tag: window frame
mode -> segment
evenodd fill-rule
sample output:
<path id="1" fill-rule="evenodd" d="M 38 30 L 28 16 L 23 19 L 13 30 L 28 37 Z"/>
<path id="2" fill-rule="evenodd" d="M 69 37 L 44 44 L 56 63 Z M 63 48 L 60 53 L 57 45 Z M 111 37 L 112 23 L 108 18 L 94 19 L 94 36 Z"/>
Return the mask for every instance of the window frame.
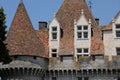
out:
<path id="1" fill-rule="evenodd" d="M 116 37 L 119 38 L 120 38 L 120 30 L 116 30 Z M 117 34 L 117 32 L 118 32 L 118 33 Z"/>
<path id="2" fill-rule="evenodd" d="M 52 28 L 52 32 L 57 32 L 57 26 L 53 26 Z M 55 29 L 55 30 L 54 31 L 54 29 Z"/>
<path id="3" fill-rule="evenodd" d="M 116 47 L 116 54 L 119 55 L 120 55 L 120 47 Z"/>
<path id="4" fill-rule="evenodd" d="M 51 57 L 57 57 L 57 52 L 58 54 L 57 50 L 58 49 L 51 49 Z M 54 52 L 54 50 L 55 50 L 55 51 Z"/>
<path id="5" fill-rule="evenodd" d="M 120 24 L 115 24 L 115 36 L 116 38 L 120 38 Z M 118 32 L 118 33 L 117 34 L 117 32 Z"/>
<path id="6" fill-rule="evenodd" d="M 57 40 L 57 33 L 52 33 L 52 40 Z"/>
<path id="7" fill-rule="evenodd" d="M 79 55 L 89 55 L 89 48 L 76 48 L 76 53 Z M 81 52 L 77 51 L 81 49 Z M 85 49 L 87 49 L 87 52 L 85 52 Z"/>
<path id="8" fill-rule="evenodd" d="M 58 38 L 58 30 L 57 26 L 52 26 L 51 29 L 51 36 L 52 40 L 57 40 Z M 57 28 L 55 30 L 52 28 Z"/>
<path id="9" fill-rule="evenodd" d="M 77 39 L 89 39 L 89 29 L 88 25 L 78 25 L 77 28 Z M 80 27 L 81 27 L 81 28 L 80 29 Z M 79 34 L 80 33 L 82 34 Z M 88 34 L 85 34 L 86 33 Z M 80 38 L 80 36 L 81 36 L 81 37 Z"/>

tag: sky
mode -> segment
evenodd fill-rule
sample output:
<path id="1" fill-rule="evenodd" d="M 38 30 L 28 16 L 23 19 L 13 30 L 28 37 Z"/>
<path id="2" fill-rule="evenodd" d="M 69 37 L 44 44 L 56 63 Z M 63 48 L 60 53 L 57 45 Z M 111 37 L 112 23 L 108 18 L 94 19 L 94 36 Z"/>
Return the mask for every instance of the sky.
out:
<path id="1" fill-rule="evenodd" d="M 25 6 L 32 23 L 35 29 L 38 29 L 39 25 L 38 27 L 38 22 L 41 21 L 47 21 L 49 24 L 50 22 L 53 18 L 55 13 L 57 12 L 64 0 L 23 0 Z M 93 15 L 95 18 L 99 18 L 100 20 L 100 24 L 109 24 L 109 23 L 120 10 L 120 0 L 94 0 L 87 0 L 88 5 L 89 3 L 89 1 L 91 1 L 92 4 L 92 8 L 91 8 Z M 8 27 L 7 31 L 8 30 L 14 17 L 15 13 L 19 3 L 20 3 L 20 0 L 0 0 L 0 7 L 3 7 L 6 15 L 6 24 Z"/>

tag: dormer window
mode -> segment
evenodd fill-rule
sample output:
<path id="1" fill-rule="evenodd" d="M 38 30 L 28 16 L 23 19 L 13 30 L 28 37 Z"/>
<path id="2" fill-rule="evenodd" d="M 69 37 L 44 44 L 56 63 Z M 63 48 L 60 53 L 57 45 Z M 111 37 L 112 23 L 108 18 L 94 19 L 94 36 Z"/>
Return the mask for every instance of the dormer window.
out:
<path id="1" fill-rule="evenodd" d="M 116 24 L 115 30 L 116 34 L 116 38 L 120 38 L 120 24 Z"/>
<path id="2" fill-rule="evenodd" d="M 78 26 L 77 27 L 77 38 L 80 39 L 88 39 L 88 26 L 86 25 L 80 25 Z"/>
<path id="3" fill-rule="evenodd" d="M 57 40 L 57 26 L 53 26 L 52 29 L 52 40 Z"/>

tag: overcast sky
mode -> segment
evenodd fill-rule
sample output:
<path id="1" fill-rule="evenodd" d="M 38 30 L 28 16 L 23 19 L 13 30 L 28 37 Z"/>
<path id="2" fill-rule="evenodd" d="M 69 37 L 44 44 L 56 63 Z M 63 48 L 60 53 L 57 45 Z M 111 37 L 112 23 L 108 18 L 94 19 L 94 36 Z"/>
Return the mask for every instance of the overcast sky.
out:
<path id="1" fill-rule="evenodd" d="M 64 0 L 23 0 L 24 3 L 27 10 L 29 16 L 35 29 L 38 29 L 38 21 L 45 21 L 50 22 L 52 19 L 54 15 L 58 10 Z M 94 16 L 95 17 L 100 18 L 100 24 L 108 24 L 110 22 L 120 9 L 120 0 L 91 0 L 92 2 L 92 12 Z M 2 6 L 4 8 L 7 19 L 6 20 L 7 22 L 6 24 L 9 28 L 12 21 L 14 16 L 17 8 L 20 1 L 21 0 L 0 0 L 0 7 Z M 88 1 L 90 0 L 86 0 Z"/>

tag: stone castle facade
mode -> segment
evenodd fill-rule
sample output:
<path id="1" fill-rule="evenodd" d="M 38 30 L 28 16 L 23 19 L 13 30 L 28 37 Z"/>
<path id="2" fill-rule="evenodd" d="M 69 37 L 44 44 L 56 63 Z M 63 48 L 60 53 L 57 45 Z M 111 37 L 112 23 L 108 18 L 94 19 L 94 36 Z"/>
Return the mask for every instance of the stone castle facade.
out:
<path id="1" fill-rule="evenodd" d="M 86 0 L 64 0 L 64 1 L 60 8 L 53 18 L 49 25 L 47 25 L 47 22 L 39 22 L 40 29 L 38 30 L 34 30 L 34 29 L 28 15 L 23 2 L 21 1 L 18 6 L 17 10 L 8 33 L 6 41 L 8 49 L 10 50 L 10 55 L 13 60 L 12 62 L 6 65 L 2 65 L 2 63 L 0 63 L 0 79 L 3 80 L 120 80 L 120 10 L 111 22 L 107 25 L 99 25 L 99 19 L 94 18 L 91 11 L 86 2 Z"/>

